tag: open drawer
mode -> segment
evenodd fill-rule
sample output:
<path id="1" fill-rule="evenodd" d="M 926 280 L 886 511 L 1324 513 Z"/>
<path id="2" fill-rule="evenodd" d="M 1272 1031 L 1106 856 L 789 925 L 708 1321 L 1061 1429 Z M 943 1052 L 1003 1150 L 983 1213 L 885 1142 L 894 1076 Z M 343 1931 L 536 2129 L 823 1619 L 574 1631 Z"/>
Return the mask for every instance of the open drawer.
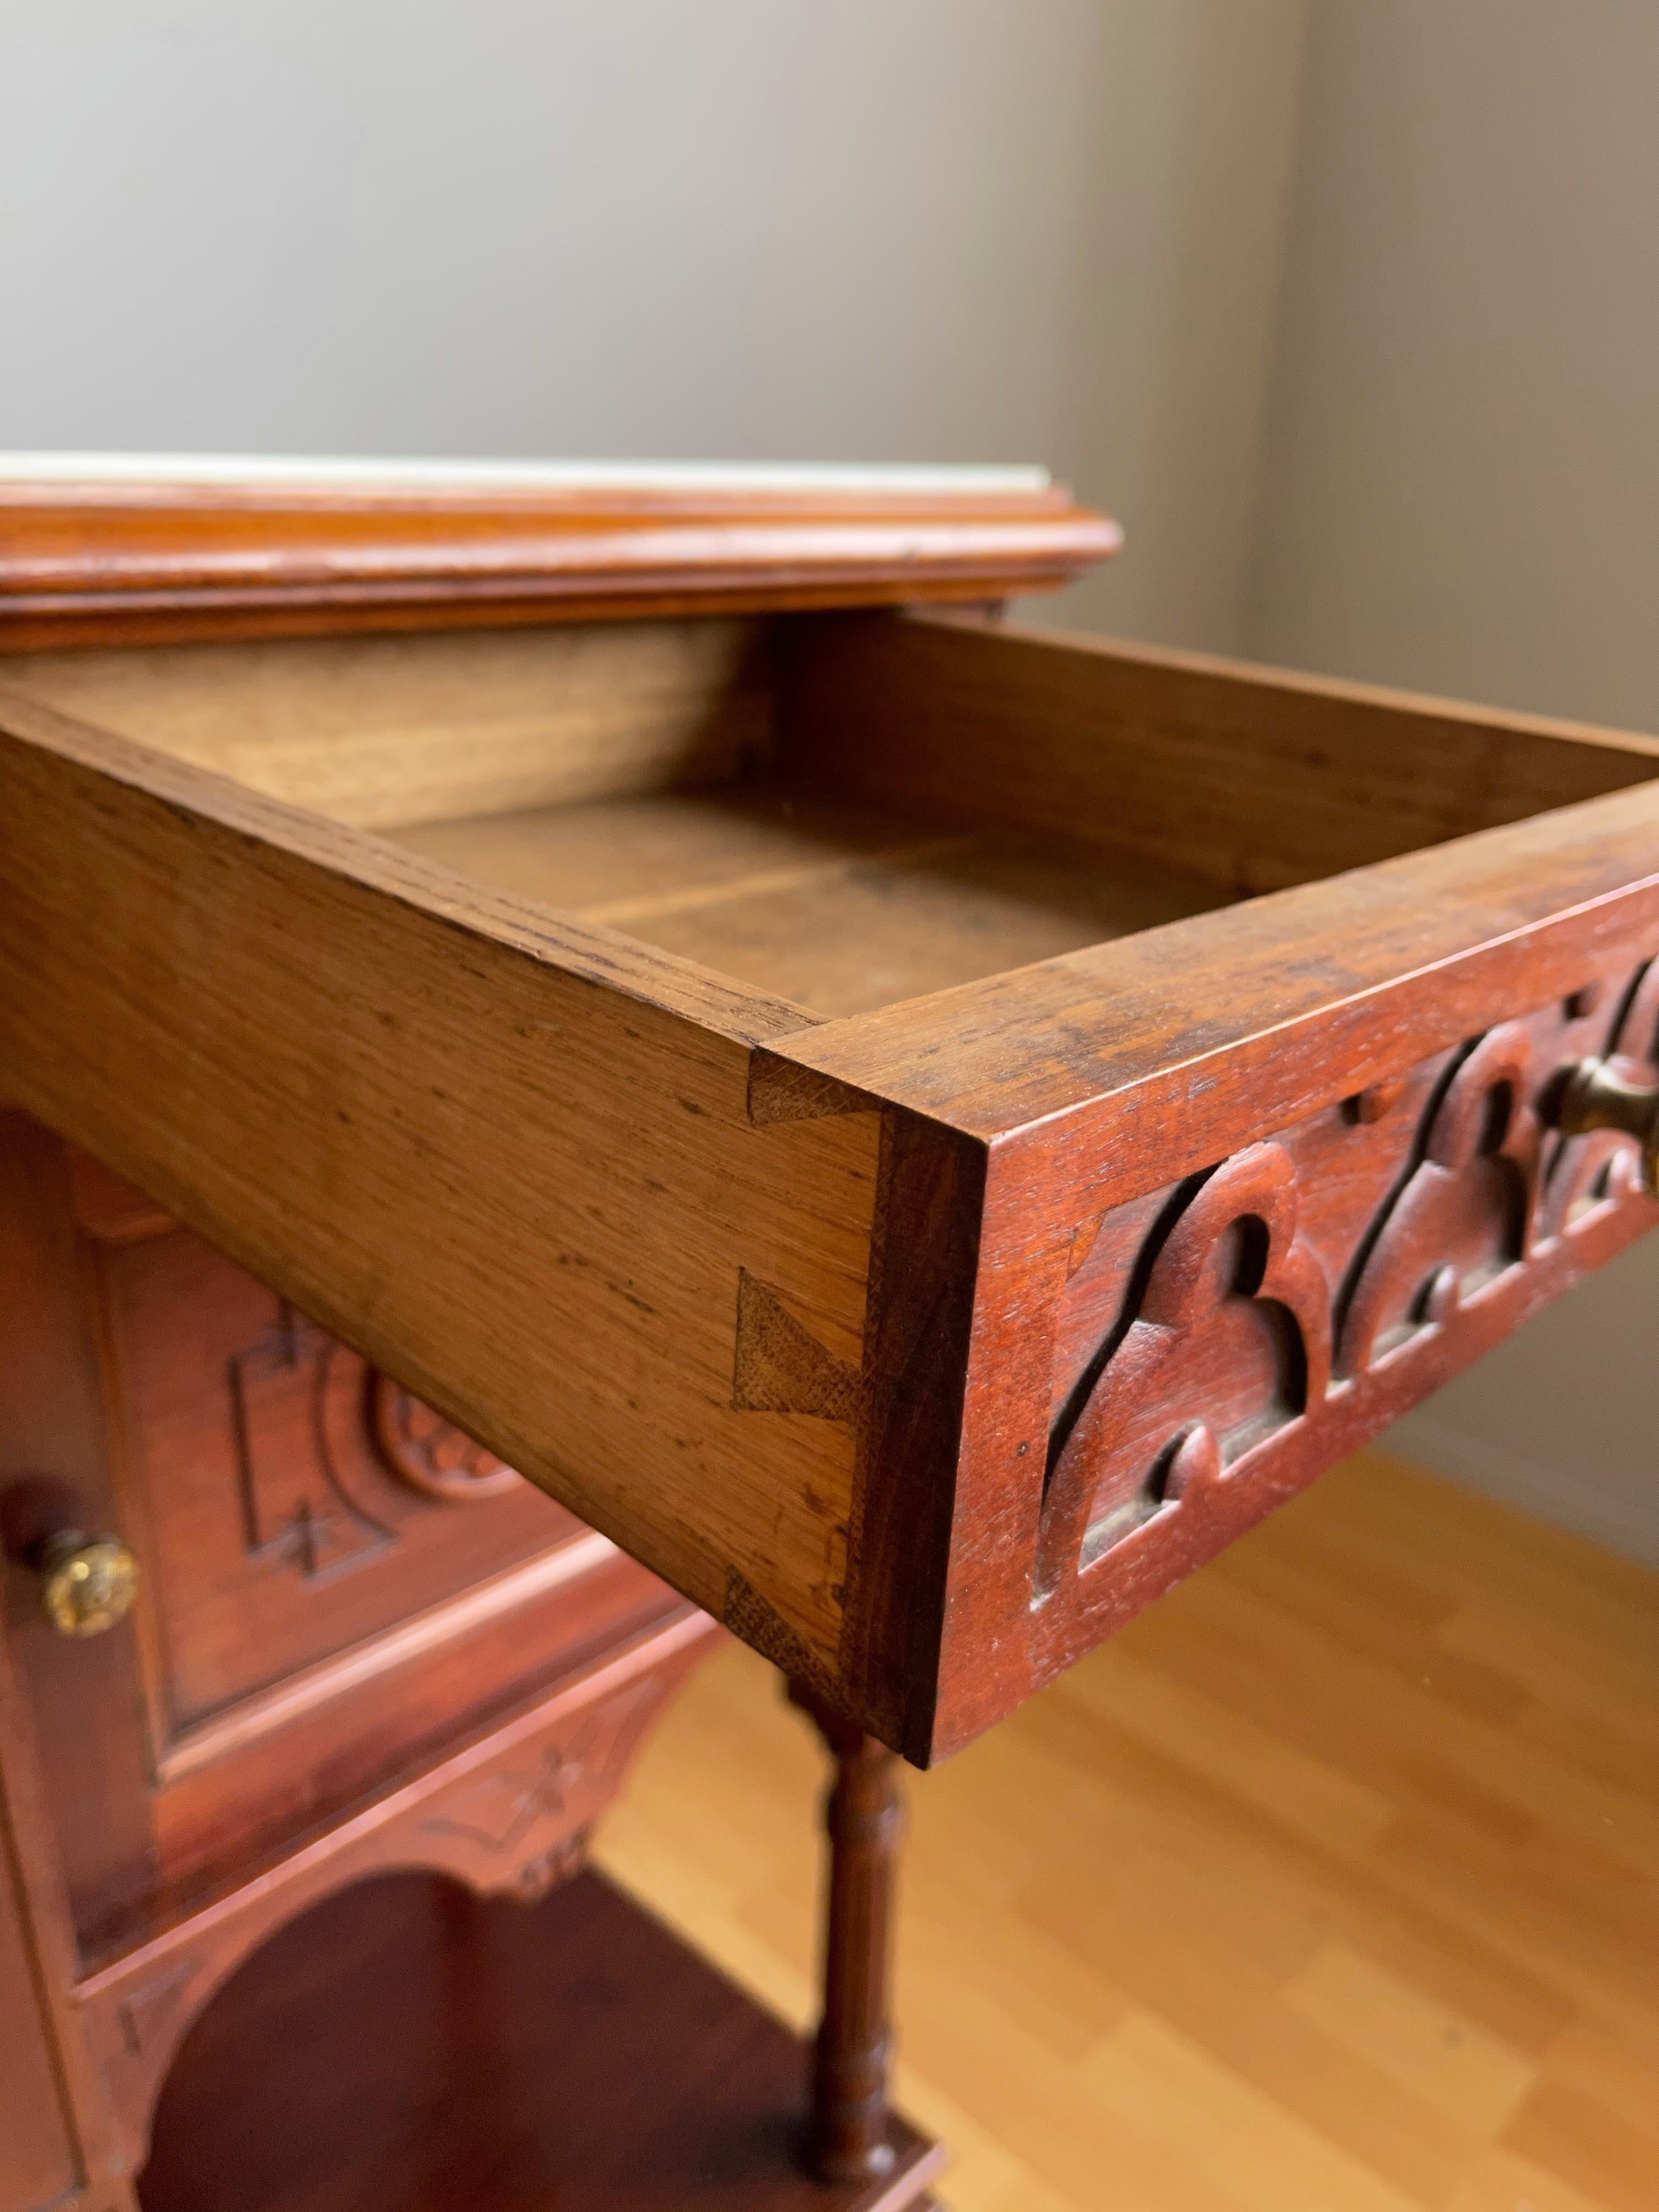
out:
<path id="1" fill-rule="evenodd" d="M 5 1087 L 812 1686 L 920 1762 L 956 1747 L 1659 1217 L 1640 1180 L 1659 1072 L 1659 743 L 950 617 L 889 611 L 27 653 L 5 669 L 0 1014 Z M 1568 1072 L 1610 1059 L 1632 1131 L 1562 1129 L 1598 1117 Z"/>

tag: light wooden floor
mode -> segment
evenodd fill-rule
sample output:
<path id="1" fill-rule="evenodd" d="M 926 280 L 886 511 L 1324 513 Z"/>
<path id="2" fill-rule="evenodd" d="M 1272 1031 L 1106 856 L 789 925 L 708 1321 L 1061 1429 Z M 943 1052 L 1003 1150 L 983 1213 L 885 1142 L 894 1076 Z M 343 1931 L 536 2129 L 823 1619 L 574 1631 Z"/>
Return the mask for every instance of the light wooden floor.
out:
<path id="1" fill-rule="evenodd" d="M 914 1783 L 901 1948 L 902 2096 L 957 2153 L 945 2194 L 958 2212 L 1656 2212 L 1659 2174 L 1659 1577 L 1370 1454 L 1337 1472 L 957 1760 Z M 763 1662 L 733 1646 L 714 1659 L 658 1735 L 600 1849 L 605 1865 L 796 2023 L 808 2013 L 819 1759 Z"/>

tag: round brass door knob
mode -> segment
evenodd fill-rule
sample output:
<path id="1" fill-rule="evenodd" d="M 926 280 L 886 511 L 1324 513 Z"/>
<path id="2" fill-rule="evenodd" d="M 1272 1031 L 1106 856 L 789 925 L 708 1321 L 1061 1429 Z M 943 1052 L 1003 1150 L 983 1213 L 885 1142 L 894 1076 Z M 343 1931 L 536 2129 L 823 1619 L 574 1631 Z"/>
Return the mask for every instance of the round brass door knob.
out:
<path id="1" fill-rule="evenodd" d="M 1553 1119 L 1564 1134 L 1577 1135 L 1605 1129 L 1619 1132 L 1635 1139 L 1640 1150 L 1643 1187 L 1650 1196 L 1659 1197 L 1659 1089 L 1629 1081 L 1607 1060 L 1587 1059 L 1568 1067 L 1558 1090 Z"/>
<path id="2" fill-rule="evenodd" d="M 115 1536 L 88 1536 L 78 1530 L 64 1530 L 46 1540 L 39 1556 L 42 1610 L 51 1626 L 64 1636 L 88 1637 L 103 1633 L 125 1617 L 135 1597 L 138 1582 L 138 1564 L 130 1549 Z"/>

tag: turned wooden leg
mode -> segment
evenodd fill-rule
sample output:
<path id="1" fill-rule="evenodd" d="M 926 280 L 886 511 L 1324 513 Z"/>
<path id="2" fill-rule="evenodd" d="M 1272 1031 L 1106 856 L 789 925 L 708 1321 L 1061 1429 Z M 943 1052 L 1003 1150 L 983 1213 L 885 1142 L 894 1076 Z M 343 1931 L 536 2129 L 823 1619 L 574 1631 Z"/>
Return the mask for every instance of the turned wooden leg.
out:
<path id="1" fill-rule="evenodd" d="M 895 1753 L 823 1707 L 811 1694 L 792 1684 L 789 1695 L 816 1723 L 836 1763 L 826 1802 L 825 1824 L 830 1844 L 824 1931 L 823 2014 L 814 2048 L 806 2154 L 811 2169 L 821 2181 L 843 2183 L 872 2179 L 888 2170 L 894 2158 L 888 2126 L 889 2001 L 891 1915 L 903 1809 Z"/>

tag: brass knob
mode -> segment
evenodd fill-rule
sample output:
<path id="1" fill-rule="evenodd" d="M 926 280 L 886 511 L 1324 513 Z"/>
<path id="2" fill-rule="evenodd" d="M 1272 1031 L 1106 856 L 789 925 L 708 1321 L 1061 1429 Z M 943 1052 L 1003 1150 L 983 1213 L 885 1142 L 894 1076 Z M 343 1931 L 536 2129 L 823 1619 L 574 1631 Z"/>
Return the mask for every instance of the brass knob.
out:
<path id="1" fill-rule="evenodd" d="M 1643 1187 L 1650 1196 L 1659 1197 L 1659 1087 L 1648 1087 L 1626 1079 L 1608 1060 L 1591 1058 L 1577 1062 L 1566 1070 L 1555 1099 L 1553 1118 L 1563 1134 L 1576 1135 L 1606 1129 L 1634 1137 L 1640 1149 Z"/>
<path id="2" fill-rule="evenodd" d="M 103 1633 L 122 1619 L 130 1608 L 137 1590 L 139 1568 L 132 1552 L 114 1535 L 91 1537 L 75 1528 L 52 1534 L 40 1547 L 37 1563 L 41 1579 L 40 1602 L 46 1619 L 57 1632 L 65 1636 L 88 1637 Z"/>

